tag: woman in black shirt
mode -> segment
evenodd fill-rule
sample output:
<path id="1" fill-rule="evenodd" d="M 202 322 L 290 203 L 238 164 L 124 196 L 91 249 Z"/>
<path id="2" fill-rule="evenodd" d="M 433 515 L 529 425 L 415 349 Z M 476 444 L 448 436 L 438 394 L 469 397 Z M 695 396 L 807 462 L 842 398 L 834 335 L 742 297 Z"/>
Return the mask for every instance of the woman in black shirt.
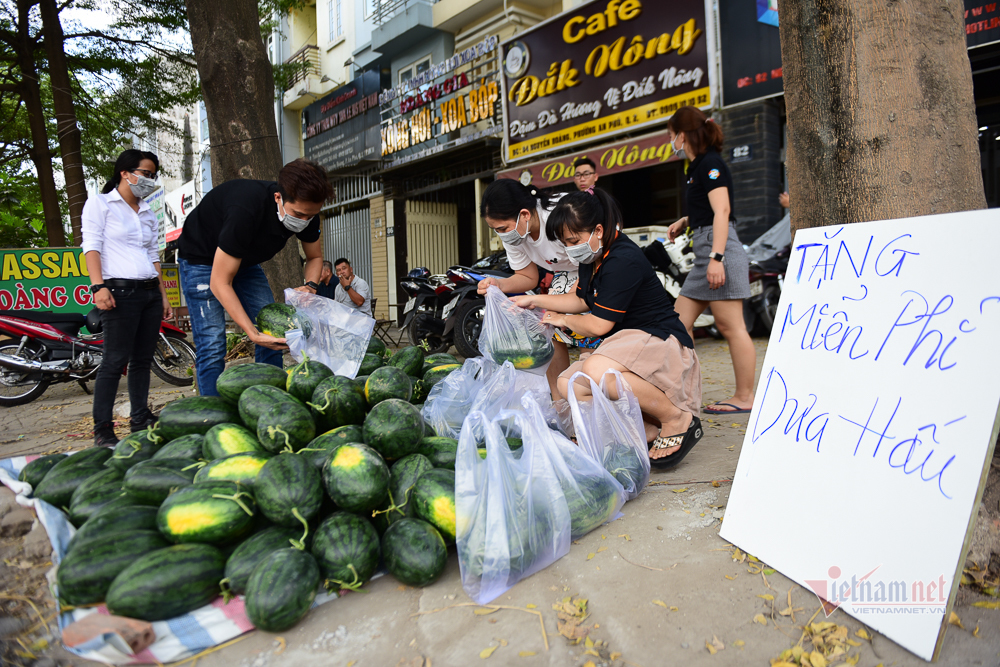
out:
<path id="1" fill-rule="evenodd" d="M 570 377 L 581 370 L 598 383 L 608 370 L 617 370 L 628 381 L 646 418 L 660 425 L 646 436 L 651 440 L 649 454 L 653 467 L 674 468 L 703 435 L 698 413 L 701 399 L 700 367 L 693 344 L 649 262 L 635 243 L 620 233 L 621 215 L 615 200 L 601 190 L 591 190 L 564 195 L 545 223 L 547 237 L 566 244 L 568 257 L 581 267 L 575 293 L 559 295 L 530 295 L 511 297 L 521 307 L 547 309 L 542 322 L 558 327 L 567 327 L 585 336 L 605 337 L 596 349 L 559 375 L 558 392 L 565 398 Z M 590 385 L 579 385 L 587 393 Z"/>
<path id="2" fill-rule="evenodd" d="M 675 308 L 690 335 L 696 318 L 710 305 L 716 326 L 729 344 L 736 382 L 734 397 L 704 407 L 705 412 L 712 414 L 748 413 L 753 405 L 756 352 L 746 328 L 743 313 L 743 299 L 750 297 L 748 260 L 736 233 L 733 211 L 733 187 L 731 173 L 720 155 L 723 138 L 722 130 L 697 107 L 682 107 L 668 121 L 674 151 L 691 160 L 687 170 L 687 215 L 671 225 L 668 234 L 671 241 L 690 226 L 693 231 L 695 266 L 686 278 Z"/>

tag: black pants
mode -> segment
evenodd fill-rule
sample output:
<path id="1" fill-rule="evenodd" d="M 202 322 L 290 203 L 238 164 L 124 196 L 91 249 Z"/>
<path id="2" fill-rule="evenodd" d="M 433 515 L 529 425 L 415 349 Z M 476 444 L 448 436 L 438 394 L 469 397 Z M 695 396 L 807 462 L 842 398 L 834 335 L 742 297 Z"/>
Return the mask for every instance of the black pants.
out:
<path id="1" fill-rule="evenodd" d="M 132 420 L 138 421 L 147 416 L 150 369 L 157 343 L 162 315 L 162 298 L 159 289 L 141 289 L 109 288 L 115 301 L 115 308 L 102 312 L 104 339 L 104 356 L 96 377 L 94 392 L 93 416 L 95 427 L 112 424 L 114 403 L 122 373 L 128 363 L 128 385 Z"/>

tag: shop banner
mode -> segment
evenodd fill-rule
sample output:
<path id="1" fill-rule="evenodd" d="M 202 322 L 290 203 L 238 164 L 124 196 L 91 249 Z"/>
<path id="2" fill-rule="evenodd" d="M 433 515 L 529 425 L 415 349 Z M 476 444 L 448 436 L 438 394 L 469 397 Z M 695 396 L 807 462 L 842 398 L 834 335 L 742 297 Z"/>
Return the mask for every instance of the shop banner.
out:
<path id="1" fill-rule="evenodd" d="M 165 232 L 166 234 L 166 212 L 164 206 L 165 189 L 161 186 L 149 196 L 145 200 L 150 207 L 155 217 L 157 223 L 158 237 L 158 247 L 159 251 L 163 251 L 166 245 Z"/>
<path id="2" fill-rule="evenodd" d="M 161 266 L 161 275 L 168 301 L 172 308 L 177 308 L 181 306 L 181 297 L 179 272 L 177 266 L 172 264 L 168 265 L 165 264 Z"/>
<path id="3" fill-rule="evenodd" d="M 317 162 L 329 170 L 335 170 L 354 166 L 363 161 L 378 161 L 380 153 L 379 129 L 380 119 L 378 96 L 383 83 L 382 76 L 378 71 L 364 73 L 359 77 L 305 108 L 302 117 L 304 150 L 306 158 Z"/>
<path id="4" fill-rule="evenodd" d="M 503 66 L 505 129 L 507 144 L 506 161 L 517 161 L 651 126 L 663 124 L 679 107 L 692 105 L 708 109 L 713 104 L 709 55 L 710 32 L 704 0 L 595 0 L 548 20 L 503 42 Z"/>
<path id="5" fill-rule="evenodd" d="M 628 140 L 597 147 L 593 147 L 571 154 L 552 159 L 521 166 L 498 173 L 496 178 L 510 178 L 518 180 L 524 185 L 533 184 L 538 187 L 549 187 L 573 182 L 574 161 L 579 158 L 588 157 L 597 164 L 597 174 L 601 176 L 648 167 L 667 162 L 675 162 L 680 160 L 673 152 L 667 132 L 661 132 L 633 140 Z"/>
<path id="6" fill-rule="evenodd" d="M 165 240 L 168 244 L 178 239 L 182 232 L 183 225 L 191 211 L 197 206 L 198 199 L 194 180 L 185 183 L 178 188 L 168 193 L 165 197 L 167 220 L 166 227 Z"/>
<path id="7" fill-rule="evenodd" d="M 83 252 L 80 248 L 46 248 L 42 249 L 1 249 L 2 265 L 0 272 L 0 310 L 26 310 L 87 313 L 92 309 L 89 276 Z"/>
<path id="8" fill-rule="evenodd" d="M 981 0 L 965 0 L 965 23 L 968 48 L 982 46 L 1000 41 L 1000 12 L 996 1 L 988 2 Z"/>
<path id="9" fill-rule="evenodd" d="M 778 0 L 719 0 L 722 106 L 726 107 L 783 94 L 782 63 L 781 47 L 778 24 Z"/>

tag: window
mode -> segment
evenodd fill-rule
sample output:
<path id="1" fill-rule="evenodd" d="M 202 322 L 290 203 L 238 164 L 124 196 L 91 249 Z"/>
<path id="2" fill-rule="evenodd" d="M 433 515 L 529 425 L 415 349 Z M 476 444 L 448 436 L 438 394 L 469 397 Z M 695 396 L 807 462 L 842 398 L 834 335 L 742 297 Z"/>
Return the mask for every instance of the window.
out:
<path id="1" fill-rule="evenodd" d="M 329 33 L 331 42 L 336 40 L 343 36 L 344 32 L 342 5 L 343 0 L 328 0 L 329 4 Z"/>
<path id="2" fill-rule="evenodd" d="M 431 56 L 425 56 L 424 58 L 406 67 L 399 70 L 398 83 L 401 84 L 429 70 L 431 66 Z"/>

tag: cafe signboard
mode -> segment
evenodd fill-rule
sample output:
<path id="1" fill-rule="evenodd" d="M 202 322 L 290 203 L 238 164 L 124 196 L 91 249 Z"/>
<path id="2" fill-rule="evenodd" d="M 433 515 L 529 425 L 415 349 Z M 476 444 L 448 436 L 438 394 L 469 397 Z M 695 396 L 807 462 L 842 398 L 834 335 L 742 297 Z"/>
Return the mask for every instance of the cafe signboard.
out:
<path id="1" fill-rule="evenodd" d="M 713 106 L 714 75 L 709 58 L 712 35 L 706 17 L 706 0 L 596 0 L 554 17 L 502 43 L 503 69 L 502 73 L 507 162 L 517 161 L 593 141 L 662 124 L 681 106 L 696 106 L 706 109 Z"/>

